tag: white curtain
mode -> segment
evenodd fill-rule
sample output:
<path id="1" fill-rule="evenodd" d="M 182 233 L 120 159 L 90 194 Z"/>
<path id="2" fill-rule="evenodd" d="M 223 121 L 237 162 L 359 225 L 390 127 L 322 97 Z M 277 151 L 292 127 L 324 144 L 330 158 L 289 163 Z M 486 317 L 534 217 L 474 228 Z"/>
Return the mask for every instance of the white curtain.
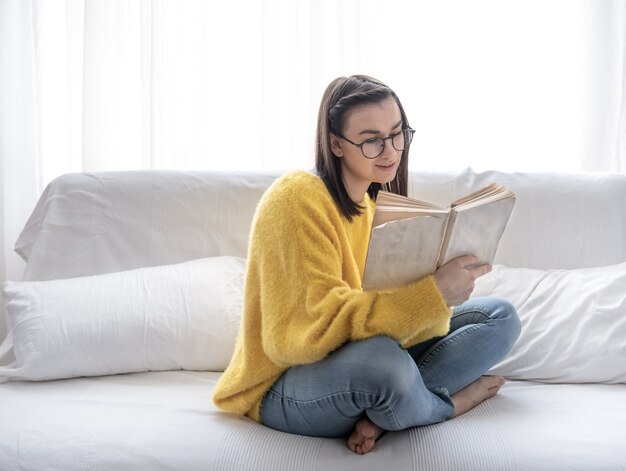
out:
<path id="1" fill-rule="evenodd" d="M 41 153 L 37 132 L 38 126 L 36 74 L 34 61 L 35 37 L 35 26 L 31 20 L 32 7 L 28 2 L 2 2 L 0 12 L 0 239 L 2 243 L 0 257 L 0 282 L 10 279 L 20 279 L 24 264 L 13 251 L 13 245 L 22 226 L 35 203 L 41 187 L 40 173 Z M 0 339 L 4 338 L 5 326 L 5 316 L 0 314 Z M 0 313 L 5 309 L 2 302 Z"/>
<path id="2" fill-rule="evenodd" d="M 506 171 L 626 171 L 626 104 L 625 73 L 626 17 L 625 0 L 480 0 L 469 2 L 462 0 L 243 0 L 227 2 L 192 0 L 0 0 L 0 204 L 1 228 L 0 279 L 20 279 L 24 264 L 13 252 L 13 244 L 45 184 L 62 173 L 147 168 L 239 170 L 276 170 L 311 167 L 314 129 L 319 100 L 327 82 L 340 75 L 364 73 L 383 79 L 397 91 L 417 132 L 412 151 L 412 169 L 458 170 L 471 165 L 475 170 L 498 169 Z"/>
<path id="3" fill-rule="evenodd" d="M 583 44 L 583 120 L 581 155 L 581 168 L 590 171 L 610 171 L 626 173 L 626 2 L 618 0 L 591 2 L 587 7 L 581 36 L 587 40 Z"/>

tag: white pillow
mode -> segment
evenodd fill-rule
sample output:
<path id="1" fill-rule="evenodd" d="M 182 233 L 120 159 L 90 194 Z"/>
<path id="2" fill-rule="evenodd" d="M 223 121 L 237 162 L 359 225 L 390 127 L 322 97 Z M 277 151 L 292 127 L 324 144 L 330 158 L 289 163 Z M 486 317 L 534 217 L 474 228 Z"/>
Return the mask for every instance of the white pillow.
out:
<path id="1" fill-rule="evenodd" d="M 513 379 L 535 380 L 558 383 L 626 383 L 626 263 L 611 266 L 571 270 L 542 270 L 508 267 L 496 265 L 491 273 L 478 279 L 473 296 L 497 296 L 507 299 L 517 308 L 522 324 L 522 334 L 509 354 L 490 371 Z"/>
<path id="2" fill-rule="evenodd" d="M 223 371 L 232 355 L 241 317 L 245 264 L 245 259 L 225 256 L 200 259 L 178 264 L 145 268 L 94 276 L 35 282 L 5 282 L 2 287 L 6 305 L 9 334 L 0 351 L 7 350 L 12 340 L 15 362 L 0 368 L 0 383 L 9 379 L 42 380 L 136 372 L 179 369 Z"/>

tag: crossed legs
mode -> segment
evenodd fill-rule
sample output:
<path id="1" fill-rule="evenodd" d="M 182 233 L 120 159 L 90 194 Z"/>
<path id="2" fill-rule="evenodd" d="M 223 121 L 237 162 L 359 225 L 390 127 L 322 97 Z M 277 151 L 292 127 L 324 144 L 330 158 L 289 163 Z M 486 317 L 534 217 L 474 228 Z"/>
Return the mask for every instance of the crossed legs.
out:
<path id="1" fill-rule="evenodd" d="M 328 437 L 348 436 L 348 446 L 357 453 L 366 453 L 372 449 L 378 437 L 386 430 L 392 431 L 444 421 L 466 412 L 484 400 L 496 394 L 504 382 L 504 378 L 482 376 L 510 350 L 520 333 L 520 322 L 514 309 L 507 301 L 491 298 L 475 298 L 454 309 L 449 335 L 429 340 L 405 350 L 393 339 L 381 336 L 346 344 L 320 362 L 293 367 L 286 371 L 265 395 L 261 411 L 261 422 L 272 428 L 292 433 Z"/>

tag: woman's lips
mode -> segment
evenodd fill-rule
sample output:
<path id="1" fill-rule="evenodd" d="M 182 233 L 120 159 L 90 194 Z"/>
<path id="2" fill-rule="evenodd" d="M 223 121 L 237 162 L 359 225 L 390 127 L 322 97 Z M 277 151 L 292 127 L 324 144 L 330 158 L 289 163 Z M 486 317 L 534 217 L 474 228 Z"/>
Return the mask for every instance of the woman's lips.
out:
<path id="1" fill-rule="evenodd" d="M 397 162 L 393 162 L 393 163 L 380 164 L 376 164 L 376 167 L 380 169 L 385 171 L 389 171 L 395 169 Z"/>

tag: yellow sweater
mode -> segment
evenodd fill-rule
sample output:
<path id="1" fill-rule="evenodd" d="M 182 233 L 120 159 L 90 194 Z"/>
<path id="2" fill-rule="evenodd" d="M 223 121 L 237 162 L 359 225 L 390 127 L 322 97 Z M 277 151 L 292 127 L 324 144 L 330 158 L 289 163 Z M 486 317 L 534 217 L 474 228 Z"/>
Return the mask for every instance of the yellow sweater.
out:
<path id="1" fill-rule="evenodd" d="M 213 395 L 213 401 L 221 409 L 259 421 L 261 401 L 266 391 L 291 366 L 319 361 L 346 342 L 382 335 L 394 338 L 405 348 L 433 337 L 447 334 L 451 313 L 431 276 L 399 289 L 380 292 L 362 290 L 361 283 L 375 203 L 366 195 L 361 204 L 366 210 L 350 222 L 343 216 L 320 178 L 302 171 L 287 173 L 273 183 L 261 199 L 254 216 L 248 255 L 242 323 L 231 362 L 219 381 Z"/>

